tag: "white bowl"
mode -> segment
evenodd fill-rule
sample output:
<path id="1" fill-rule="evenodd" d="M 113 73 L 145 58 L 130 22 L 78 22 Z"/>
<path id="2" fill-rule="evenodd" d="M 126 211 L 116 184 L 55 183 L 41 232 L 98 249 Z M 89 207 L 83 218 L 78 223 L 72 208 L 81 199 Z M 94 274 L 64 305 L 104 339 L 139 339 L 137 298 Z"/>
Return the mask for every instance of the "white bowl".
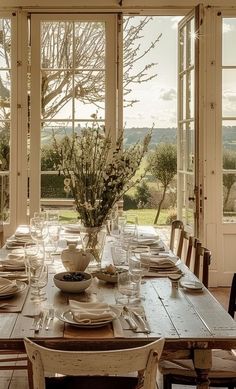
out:
<path id="1" fill-rule="evenodd" d="M 92 281 L 92 277 L 91 274 L 84 272 L 80 271 L 82 272 L 63 272 L 55 274 L 53 279 L 56 286 L 64 292 L 73 293 L 79 293 L 83 291 L 89 287 Z M 75 274 L 75 273 L 79 273 L 83 275 L 84 279 L 80 281 L 78 280 L 68 280 L 64 279 L 64 276 Z"/>

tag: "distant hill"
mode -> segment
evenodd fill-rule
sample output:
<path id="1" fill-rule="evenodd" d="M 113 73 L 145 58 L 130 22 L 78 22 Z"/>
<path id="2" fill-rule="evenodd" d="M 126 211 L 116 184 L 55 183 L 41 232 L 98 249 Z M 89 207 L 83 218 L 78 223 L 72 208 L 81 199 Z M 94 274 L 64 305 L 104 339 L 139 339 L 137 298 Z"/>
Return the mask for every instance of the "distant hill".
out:
<path id="1" fill-rule="evenodd" d="M 177 129 L 172 127 L 173 128 L 152 128 L 152 139 L 149 148 L 152 149 L 159 143 L 170 143 L 177 144 Z M 144 128 L 126 128 L 124 131 L 124 142 L 125 146 L 129 146 L 134 144 L 145 137 L 143 136 L 151 129 L 143 127 Z M 236 126 L 224 126 L 222 130 L 222 134 L 223 144 L 225 148 L 230 149 L 236 151 Z M 45 127 L 42 136 L 42 143 L 44 144 L 49 143 L 50 145 L 51 129 L 46 127 Z M 71 128 L 66 127 L 64 128 L 57 129 L 54 127 L 55 132 L 60 132 L 63 137 L 65 134 L 70 135 L 72 132 Z M 81 130 L 79 128 L 75 130 L 78 132 Z"/>
<path id="2" fill-rule="evenodd" d="M 150 144 L 150 148 L 154 148 L 158 143 L 175 143 L 176 145 L 177 139 L 177 132 L 176 128 L 153 128 L 152 131 L 152 139 Z M 128 128 L 124 130 L 124 142 L 125 146 L 128 146 L 133 144 L 137 142 L 142 139 L 143 139 L 144 135 L 150 130 L 147 128 Z"/>

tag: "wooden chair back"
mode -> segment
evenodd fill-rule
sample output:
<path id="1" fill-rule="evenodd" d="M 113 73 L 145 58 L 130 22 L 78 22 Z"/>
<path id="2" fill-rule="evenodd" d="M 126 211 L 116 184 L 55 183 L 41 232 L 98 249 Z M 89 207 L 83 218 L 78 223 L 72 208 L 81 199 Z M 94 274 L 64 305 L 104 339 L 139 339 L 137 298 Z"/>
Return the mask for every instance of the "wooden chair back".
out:
<path id="1" fill-rule="evenodd" d="M 0 221 L 0 247 L 3 247 L 4 241 L 4 226 L 2 221 Z"/>
<path id="2" fill-rule="evenodd" d="M 199 278 L 200 278 L 205 286 L 208 287 L 209 271 L 209 267 L 211 260 L 211 252 L 207 249 L 203 247 L 201 243 L 196 237 L 192 236 L 186 231 L 183 228 L 181 231 L 178 248 L 177 249 L 177 254 L 190 270 Z"/>
<path id="3" fill-rule="evenodd" d="M 64 375 L 79 376 L 101 376 L 127 374 L 131 372 L 142 372 L 144 379 L 142 389 L 152 389 L 156 388 L 156 376 L 157 364 L 161 354 L 164 344 L 163 338 L 141 347 L 115 350 L 91 351 L 70 351 L 50 349 L 41 346 L 33 342 L 29 339 L 25 337 L 24 341 L 27 354 L 32 364 L 34 385 L 34 389 L 45 389 L 45 372 L 54 374 L 59 373 Z"/>
<path id="4" fill-rule="evenodd" d="M 211 253 L 207 248 L 203 247 L 199 241 L 196 244 L 196 248 L 194 266 L 194 273 L 197 277 L 201 279 L 204 286 L 208 288 L 209 276 L 209 268 L 211 261 Z"/>
<path id="5" fill-rule="evenodd" d="M 179 244 L 180 242 L 181 232 L 184 227 L 184 225 L 182 221 L 180 220 L 177 220 L 173 221 L 171 226 L 170 243 L 170 249 L 179 256 L 178 253 Z"/>
<path id="6" fill-rule="evenodd" d="M 235 272 L 232 281 L 230 294 L 229 303 L 228 312 L 234 319 L 234 317 L 236 310 L 236 274 Z"/>

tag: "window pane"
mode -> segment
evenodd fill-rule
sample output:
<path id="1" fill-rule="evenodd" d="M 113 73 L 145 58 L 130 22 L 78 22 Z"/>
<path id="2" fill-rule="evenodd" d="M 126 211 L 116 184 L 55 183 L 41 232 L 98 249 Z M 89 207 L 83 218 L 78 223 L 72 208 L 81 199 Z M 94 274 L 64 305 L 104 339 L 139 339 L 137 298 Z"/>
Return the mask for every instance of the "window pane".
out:
<path id="1" fill-rule="evenodd" d="M 10 71 L 0 71 L 0 120 L 10 119 L 10 88 L 11 84 L 10 79 Z"/>
<path id="2" fill-rule="evenodd" d="M 71 68 L 73 64 L 73 22 L 58 21 L 42 22 L 41 25 L 41 67 L 51 69 L 64 69 Z"/>
<path id="3" fill-rule="evenodd" d="M 1 17 L 0 22 L 0 69 L 6 69 L 6 68 L 10 69 L 11 67 L 11 21 L 8 19 L 2 19 Z"/>
<path id="4" fill-rule="evenodd" d="M 0 18 L 0 220 L 7 221 L 9 222 L 10 208 L 9 178 L 10 162 L 10 150 L 11 110 L 11 49 L 12 45 L 11 38 L 11 19 Z"/>
<path id="5" fill-rule="evenodd" d="M 149 128 L 154 126 L 152 134 L 152 142 L 149 148 L 150 155 L 143 162 L 140 170 L 136 176 L 140 176 L 148 164 L 148 158 L 152 158 L 156 146 L 160 147 L 156 154 L 161 153 L 166 146 L 166 160 L 171 153 L 172 148 L 176 147 L 177 129 L 177 25 L 179 18 L 154 16 L 150 17 L 133 16 L 124 18 L 123 33 L 124 39 L 123 44 L 124 56 L 123 79 L 123 108 L 125 133 L 124 134 L 125 145 L 132 145 L 142 138 Z M 140 224 L 153 224 L 163 192 L 163 185 L 151 169 L 142 182 L 130 190 L 124 197 L 124 210 L 137 213 Z M 161 214 L 158 220 L 158 224 L 165 224 L 169 213 L 176 214 L 176 178 L 174 174 L 167 191 Z M 181 57 L 181 71 L 186 68 L 186 27 L 181 32 L 181 44 L 180 48 L 184 53 Z M 182 75 L 182 92 L 186 94 L 186 76 Z M 182 117 L 186 118 L 186 105 L 185 103 Z M 168 56 L 165 54 L 168 46 Z"/>
<path id="6" fill-rule="evenodd" d="M 236 103 L 235 105 L 236 99 L 236 69 L 223 69 L 222 72 L 222 113 L 223 117 L 236 117 Z"/>
<path id="7" fill-rule="evenodd" d="M 96 115 L 100 121 L 104 122 L 105 114 L 105 22 L 62 21 L 41 22 L 41 88 L 42 92 L 41 107 L 41 196 L 44 206 L 48 206 L 51 200 L 53 204 L 53 199 L 71 199 L 71 195 L 64 190 L 64 176 L 58 176 L 57 169 L 58 164 L 53 153 L 53 136 L 55 135 L 59 143 L 63 141 L 64 137 L 80 131 L 81 127 L 92 121 L 92 116 Z"/>
<path id="8" fill-rule="evenodd" d="M 236 18 L 223 18 L 223 22 L 222 29 L 223 27 L 222 44 L 222 62 L 223 66 L 228 66 L 232 65 L 235 66 L 236 64 L 236 52 L 235 48 L 236 34 Z"/>

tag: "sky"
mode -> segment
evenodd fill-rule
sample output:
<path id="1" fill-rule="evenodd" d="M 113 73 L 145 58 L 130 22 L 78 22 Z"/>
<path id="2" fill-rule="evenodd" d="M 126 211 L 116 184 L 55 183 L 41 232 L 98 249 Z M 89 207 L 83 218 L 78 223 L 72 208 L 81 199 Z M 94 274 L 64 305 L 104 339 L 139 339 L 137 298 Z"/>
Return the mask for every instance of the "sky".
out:
<path id="1" fill-rule="evenodd" d="M 141 70 L 146 65 L 155 63 L 155 66 L 150 69 L 148 74 L 153 75 L 155 73 L 156 77 L 149 81 L 144 83 L 137 83 L 130 85 L 132 91 L 129 97 L 139 101 L 131 107 L 124 108 L 124 128 L 149 128 L 153 126 L 159 128 L 177 127 L 177 77 L 178 71 L 177 66 L 178 44 L 177 40 L 178 28 L 178 23 L 182 17 L 180 16 L 153 16 L 141 32 L 140 47 L 139 54 L 143 53 L 157 37 L 161 34 L 159 41 L 155 45 L 134 67 L 135 71 Z M 223 18 L 223 65 L 234 65 L 235 69 L 223 69 L 222 80 L 223 97 L 222 99 L 223 117 L 236 116 L 236 51 L 232 49 L 232 42 L 236 41 L 236 18 Z M 76 118 L 82 117 L 90 117 L 94 110 L 94 106 L 85 105 L 78 101 L 76 103 Z M 68 110 L 68 119 L 71 118 L 71 101 L 53 119 L 62 119 Z M 137 25 L 142 17 L 136 16 L 130 19 L 132 24 Z M 104 110 L 100 109 L 99 117 L 104 118 Z M 236 122 L 228 124 L 224 122 L 224 125 L 234 125 Z"/>
<path id="2" fill-rule="evenodd" d="M 235 66 L 235 68 L 231 69 L 223 68 L 222 81 L 222 93 L 223 97 L 222 102 L 222 113 L 224 117 L 232 116 L 236 117 L 236 55 L 235 47 L 236 35 L 236 18 L 223 18 L 223 30 L 222 53 L 222 66 Z M 231 124 L 235 126 L 235 122 Z"/>
<path id="3" fill-rule="evenodd" d="M 141 100 L 132 107 L 124 109 L 124 124 L 126 128 L 135 127 L 151 127 L 154 123 L 154 127 L 158 127 L 162 128 L 169 127 L 177 127 L 177 25 L 181 17 L 166 17 L 154 16 L 142 32 L 143 38 L 142 37 L 141 51 L 146 48 L 159 34 L 163 34 L 153 50 L 146 55 L 141 62 L 146 63 L 158 63 L 150 73 L 156 73 L 158 76 L 146 83 L 132 85 L 132 97 Z M 135 17 L 138 19 L 141 17 Z"/>

